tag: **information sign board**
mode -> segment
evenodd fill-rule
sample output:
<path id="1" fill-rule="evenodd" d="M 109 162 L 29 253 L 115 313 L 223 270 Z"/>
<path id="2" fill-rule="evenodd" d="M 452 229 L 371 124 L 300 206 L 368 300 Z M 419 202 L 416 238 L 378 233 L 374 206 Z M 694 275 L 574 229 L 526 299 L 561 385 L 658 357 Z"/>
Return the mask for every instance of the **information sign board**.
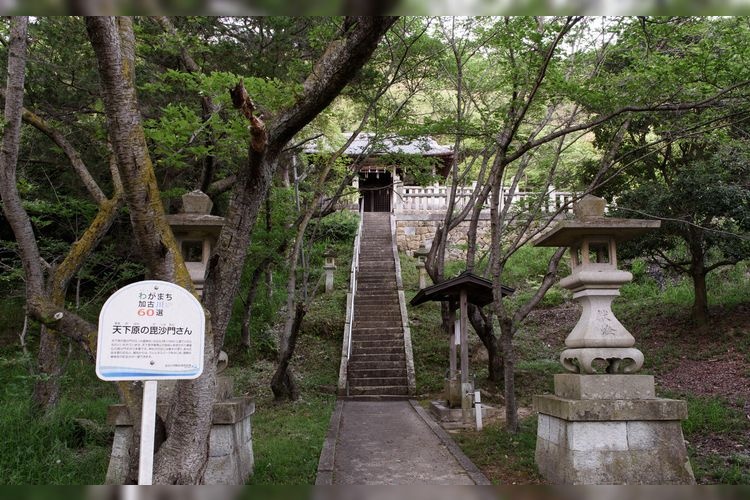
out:
<path id="1" fill-rule="evenodd" d="M 113 294 L 103 306 L 99 318 L 96 370 L 98 377 L 104 380 L 151 380 L 194 379 L 201 375 L 203 369 L 205 321 L 204 311 L 200 303 L 190 292 L 175 284 L 163 281 L 149 280 L 127 285 Z"/>

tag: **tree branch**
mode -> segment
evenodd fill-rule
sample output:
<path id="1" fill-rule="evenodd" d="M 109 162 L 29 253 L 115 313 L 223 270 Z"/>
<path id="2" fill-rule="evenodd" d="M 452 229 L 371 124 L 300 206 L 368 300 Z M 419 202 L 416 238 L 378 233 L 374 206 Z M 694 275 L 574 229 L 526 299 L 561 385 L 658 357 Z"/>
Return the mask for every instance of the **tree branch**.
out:
<path id="1" fill-rule="evenodd" d="M 513 322 L 517 324 L 523 321 L 528 315 L 538 304 L 555 281 L 559 264 L 567 249 L 564 247 L 559 247 L 553 255 L 548 264 L 547 271 L 540 286 L 530 300 L 518 309 L 513 316 Z"/>

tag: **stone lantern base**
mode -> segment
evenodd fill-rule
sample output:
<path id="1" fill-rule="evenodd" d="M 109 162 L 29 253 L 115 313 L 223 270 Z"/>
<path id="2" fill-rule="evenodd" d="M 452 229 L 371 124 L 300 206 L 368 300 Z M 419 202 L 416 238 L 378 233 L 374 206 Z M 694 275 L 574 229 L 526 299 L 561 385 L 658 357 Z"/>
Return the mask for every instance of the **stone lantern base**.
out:
<path id="1" fill-rule="evenodd" d="M 209 436 L 209 455 L 204 476 L 205 484 L 218 484 L 239 485 L 244 484 L 253 473 L 254 459 L 252 440 L 252 416 L 255 410 L 255 405 L 252 399 L 246 396 L 238 397 L 231 397 L 232 380 L 227 377 L 219 376 L 217 382 L 217 400 L 213 407 L 212 424 Z M 116 403 L 108 408 L 107 422 L 115 427 L 112 449 L 105 484 L 124 484 L 130 460 L 129 445 L 132 436 L 133 424 L 126 405 Z M 177 381 L 159 381 L 160 400 L 157 400 L 157 414 L 166 420 L 168 416 L 169 406 L 168 401 Z"/>
<path id="2" fill-rule="evenodd" d="M 539 414 L 536 450 L 536 460 L 540 473 L 553 484 L 695 484 L 680 424 L 687 416 L 687 402 L 655 397 L 653 375 L 597 375 L 557 374 L 555 378 L 555 395 L 534 396 L 534 407 Z"/>

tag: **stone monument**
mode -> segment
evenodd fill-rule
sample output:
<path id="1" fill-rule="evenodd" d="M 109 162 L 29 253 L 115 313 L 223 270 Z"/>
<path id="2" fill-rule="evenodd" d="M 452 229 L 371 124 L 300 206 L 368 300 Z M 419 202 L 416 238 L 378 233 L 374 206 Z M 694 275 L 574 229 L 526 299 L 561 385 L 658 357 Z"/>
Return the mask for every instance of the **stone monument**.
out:
<path id="1" fill-rule="evenodd" d="M 688 415 L 685 401 L 656 398 L 653 375 L 634 374 L 643 366 L 644 356 L 634 345 L 636 340 L 614 316 L 610 306 L 621 286 L 632 279 L 631 273 L 617 269 L 616 243 L 639 235 L 660 225 L 659 221 L 608 218 L 604 216 L 606 200 L 588 195 L 574 206 L 575 219 L 562 221 L 536 241 L 535 246 L 570 247 L 571 275 L 561 280 L 560 285 L 573 292 L 573 297 L 583 308 L 579 321 L 567 338 L 559 360 L 568 373 L 554 375 L 554 395 L 534 396 L 534 407 L 539 413 L 536 452 L 536 461 L 541 474 L 553 484 L 694 484 L 694 478 L 683 438 L 681 423 Z"/>
<path id="2" fill-rule="evenodd" d="M 334 288 L 334 272 L 336 268 L 335 261 L 335 252 L 330 248 L 325 251 L 323 255 L 325 260 L 323 268 L 325 275 L 325 292 L 328 293 L 332 292 Z"/>
<path id="3" fill-rule="evenodd" d="M 423 241 L 415 252 L 414 250 L 414 257 L 417 258 L 416 268 L 418 269 L 419 277 L 419 289 L 426 288 L 426 281 L 427 275 L 425 262 L 428 255 L 430 254 Z"/>

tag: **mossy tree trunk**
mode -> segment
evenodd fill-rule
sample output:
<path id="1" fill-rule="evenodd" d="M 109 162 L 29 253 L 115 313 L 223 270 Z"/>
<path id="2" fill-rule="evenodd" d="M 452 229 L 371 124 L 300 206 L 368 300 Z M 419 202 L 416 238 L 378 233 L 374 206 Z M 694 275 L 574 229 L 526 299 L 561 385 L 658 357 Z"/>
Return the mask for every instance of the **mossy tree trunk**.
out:
<path id="1" fill-rule="evenodd" d="M 278 115 L 269 129 L 254 113 L 252 102 L 244 89 L 233 95 L 234 102 L 250 121 L 250 145 L 247 165 L 239 171 L 231 193 L 226 221 L 209 262 L 204 291 L 204 306 L 210 314 L 212 327 L 206 343 L 204 375 L 193 381 L 182 381 L 178 384 L 166 428 L 167 438 L 157 451 L 153 482 L 173 484 L 197 484 L 201 482 L 208 454 L 208 440 L 214 395 L 216 356 L 222 347 L 234 300 L 239 290 L 240 277 L 254 224 L 276 168 L 276 160 L 288 141 L 329 104 L 369 58 L 383 34 L 393 22 L 395 18 L 358 18 L 346 23 L 338 38 L 331 43 L 304 84 L 302 94 L 293 106 Z M 135 237 L 152 277 L 174 282 L 192 290 L 192 284 L 166 220 L 145 139 L 133 83 L 134 59 L 134 35 L 130 18 L 86 18 L 87 29 L 97 57 L 110 134 L 121 172 Z"/>

